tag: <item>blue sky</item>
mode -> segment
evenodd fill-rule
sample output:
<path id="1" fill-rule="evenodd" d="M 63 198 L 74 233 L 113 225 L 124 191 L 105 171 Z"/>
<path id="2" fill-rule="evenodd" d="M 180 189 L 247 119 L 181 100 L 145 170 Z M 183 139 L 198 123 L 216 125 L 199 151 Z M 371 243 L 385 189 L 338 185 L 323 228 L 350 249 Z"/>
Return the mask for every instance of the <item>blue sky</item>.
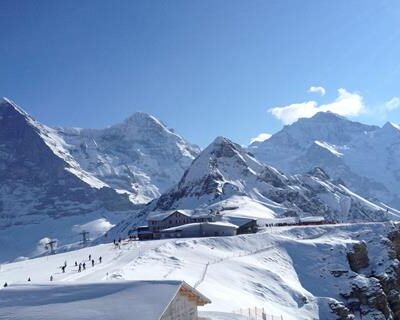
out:
<path id="1" fill-rule="evenodd" d="M 192 142 L 205 146 L 220 134 L 244 145 L 261 132 L 273 133 L 300 116 L 309 116 L 319 110 L 335 110 L 354 119 L 369 123 L 382 124 L 386 121 L 400 122 L 400 29 L 400 1 L 351 0 L 331 1 L 304 0 L 224 1 L 130 1 L 73 1 L 43 1 L 1 0 L 0 5 L 0 95 L 9 97 L 39 120 L 49 125 L 101 128 L 123 120 L 135 111 L 152 113 Z M 310 86 L 320 87 L 309 91 Z"/>

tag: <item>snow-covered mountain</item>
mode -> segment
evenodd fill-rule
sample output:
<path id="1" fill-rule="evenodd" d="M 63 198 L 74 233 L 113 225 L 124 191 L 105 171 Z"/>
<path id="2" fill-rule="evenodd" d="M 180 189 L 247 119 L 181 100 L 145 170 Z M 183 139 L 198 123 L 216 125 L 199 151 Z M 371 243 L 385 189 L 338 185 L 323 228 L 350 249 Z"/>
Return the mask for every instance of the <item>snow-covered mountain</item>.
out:
<path id="1" fill-rule="evenodd" d="M 381 201 L 399 209 L 400 202 L 400 126 L 388 122 L 382 127 L 367 125 L 351 121 L 343 117 L 330 112 L 320 112 L 310 119 L 303 118 L 291 125 L 286 126 L 280 131 L 264 142 L 256 142 L 249 146 L 249 151 L 253 153 L 257 159 L 291 174 L 306 172 L 315 167 L 321 167 L 334 179 L 340 179 L 348 187 L 362 196 L 375 201 Z"/>
<path id="2" fill-rule="evenodd" d="M 101 130 L 51 128 L 38 122 L 10 100 L 4 99 L 0 102 L 0 233 L 1 260 L 11 259 L 20 255 L 29 256 L 37 254 L 37 247 L 41 243 L 43 238 L 58 238 L 60 245 L 78 241 L 80 226 L 94 226 L 90 237 L 98 236 L 98 226 L 111 226 L 121 220 L 125 214 L 131 213 L 140 208 L 140 204 L 154 198 L 178 181 L 184 171 L 198 152 L 197 147 L 191 145 L 152 116 L 140 113 L 135 114 L 121 124 Z M 17 233 L 18 241 L 14 240 Z"/>
<path id="3" fill-rule="evenodd" d="M 38 223 L 45 217 L 57 218 L 88 213 L 100 210 L 117 211 L 127 211 L 134 207 L 126 195 L 119 194 L 106 184 L 82 169 L 68 151 L 63 140 L 59 138 L 55 130 L 39 123 L 10 101 L 4 100 L 0 105 L 0 227 L 11 225 L 29 223 Z"/>
<path id="4" fill-rule="evenodd" d="M 261 163 L 240 146 L 223 137 L 219 137 L 211 144 L 197 157 L 176 186 L 149 204 L 136 216 L 129 218 L 116 227 L 114 231 L 120 232 L 127 230 L 138 221 L 143 222 L 147 215 L 173 209 L 190 209 L 202 212 L 206 210 L 219 211 L 224 214 L 255 217 L 259 219 L 290 216 L 323 216 L 327 219 L 341 221 L 380 221 L 399 218 L 400 212 L 380 206 L 368 201 L 350 190 L 339 182 L 332 181 L 328 175 L 318 167 L 306 174 L 286 175 L 274 168 Z"/>
<path id="5" fill-rule="evenodd" d="M 115 189 L 122 192 L 128 192 L 132 201 L 136 203 L 145 203 L 157 197 L 177 182 L 199 152 L 199 147 L 190 144 L 180 136 L 169 129 L 160 121 L 154 117 L 144 113 L 136 113 L 123 122 L 105 129 L 96 130 L 92 129 L 58 128 L 57 133 L 63 138 L 70 153 L 83 169 Z"/>

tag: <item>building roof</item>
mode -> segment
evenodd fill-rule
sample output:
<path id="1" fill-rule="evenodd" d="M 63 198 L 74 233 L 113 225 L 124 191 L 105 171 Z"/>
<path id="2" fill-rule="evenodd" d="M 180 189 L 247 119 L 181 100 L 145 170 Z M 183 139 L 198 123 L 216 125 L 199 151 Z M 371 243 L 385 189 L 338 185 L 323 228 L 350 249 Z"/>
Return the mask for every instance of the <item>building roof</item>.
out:
<path id="1" fill-rule="evenodd" d="M 321 222 L 325 221 L 325 218 L 322 216 L 310 216 L 306 217 L 300 217 L 300 221 L 303 222 Z"/>
<path id="2" fill-rule="evenodd" d="M 288 224 L 294 224 L 298 223 L 298 218 L 294 217 L 285 217 L 283 218 L 279 218 L 263 219 L 264 222 L 268 224 L 281 224 L 279 223 Z"/>
<path id="3" fill-rule="evenodd" d="M 161 232 L 170 232 L 179 231 L 197 228 L 201 225 L 213 225 L 222 227 L 233 228 L 237 229 L 239 227 L 238 226 L 228 222 L 223 221 L 219 221 L 217 222 L 209 222 L 191 223 L 182 225 L 165 229 L 161 230 Z"/>
<path id="4" fill-rule="evenodd" d="M 211 215 L 210 211 L 206 210 L 197 210 L 181 209 L 177 209 L 175 210 L 171 210 L 163 212 L 155 212 L 151 213 L 147 219 L 149 221 L 162 221 L 164 220 L 176 212 L 188 217 L 195 218 L 206 217 Z"/>
<path id="5" fill-rule="evenodd" d="M 0 291 L 0 318 L 14 320 L 18 319 L 31 320 L 47 319 L 58 320 L 91 320 L 96 319 L 109 320 L 120 319 L 118 320 L 132 319 L 132 315 L 141 320 L 153 320 L 160 319 L 178 292 L 182 293 L 199 305 L 210 304 L 210 300 L 183 281 L 126 281 L 122 282 L 107 282 L 84 284 L 46 284 L 12 285 Z"/>
<path id="6" fill-rule="evenodd" d="M 233 224 L 239 227 L 243 226 L 251 222 L 257 222 L 257 219 L 247 218 L 249 217 L 244 217 L 230 216 L 224 215 L 224 220 L 225 218 L 228 222 Z"/>

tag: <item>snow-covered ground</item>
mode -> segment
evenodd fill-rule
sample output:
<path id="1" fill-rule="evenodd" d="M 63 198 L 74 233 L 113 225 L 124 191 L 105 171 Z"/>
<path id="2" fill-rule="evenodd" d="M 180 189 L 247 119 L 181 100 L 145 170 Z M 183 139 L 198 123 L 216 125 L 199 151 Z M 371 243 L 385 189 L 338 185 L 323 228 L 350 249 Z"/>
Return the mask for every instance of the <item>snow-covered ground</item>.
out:
<path id="1" fill-rule="evenodd" d="M 0 284 L 6 282 L 11 286 L 22 283 L 27 285 L 27 279 L 31 277 L 31 284 L 50 283 L 50 276 L 54 277 L 54 283 L 68 283 L 72 282 L 89 283 L 104 281 L 139 280 L 183 280 L 211 299 L 212 303 L 199 310 L 207 312 L 214 311 L 230 313 L 249 308 L 264 308 L 268 315 L 282 316 L 286 319 L 335 319 L 326 304 L 331 299 L 340 299 L 340 293 L 348 291 L 349 284 L 340 277 L 335 277 L 332 271 L 345 271 L 351 273 L 346 256 L 349 245 L 361 239 L 379 243 L 375 238 L 388 232 L 392 227 L 390 223 L 364 223 L 323 226 L 295 227 L 266 229 L 256 234 L 214 238 L 173 239 L 141 242 L 131 241 L 124 241 L 119 248 L 110 243 L 85 248 L 75 251 L 2 265 L 0 269 Z M 78 272 L 74 262 L 81 263 L 86 262 L 86 271 Z M 60 267 L 67 261 L 66 273 L 62 273 Z M 89 254 L 96 261 L 93 267 L 89 261 Z M 224 314 L 214 315 L 214 319 L 224 319 Z M 377 251 L 372 254 L 379 256 Z M 98 260 L 101 255 L 102 263 Z"/>

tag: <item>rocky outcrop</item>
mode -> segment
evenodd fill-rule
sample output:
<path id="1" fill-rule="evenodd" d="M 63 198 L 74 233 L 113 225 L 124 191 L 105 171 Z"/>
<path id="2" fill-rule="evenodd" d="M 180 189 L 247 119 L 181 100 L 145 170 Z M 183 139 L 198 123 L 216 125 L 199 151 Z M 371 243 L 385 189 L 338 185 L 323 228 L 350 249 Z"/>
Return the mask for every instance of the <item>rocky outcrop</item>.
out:
<path id="1" fill-rule="evenodd" d="M 375 252 L 379 256 L 368 256 L 368 246 L 366 242 L 362 241 L 355 243 L 347 254 L 349 265 L 352 271 L 357 272 L 355 276 L 350 272 L 331 273 L 336 277 L 348 278 L 350 291 L 341 294 L 345 301 L 328 304 L 333 312 L 342 320 L 350 319 L 351 314 L 359 314 L 368 319 L 400 319 L 400 263 L 398 259 L 400 255 L 400 229 L 395 229 L 387 234 L 387 237 L 382 237 L 378 244 L 374 244 L 375 248 Z"/>
<path id="2" fill-rule="evenodd" d="M 355 243 L 352 248 L 352 250 L 347 253 L 347 256 L 351 270 L 355 272 L 359 272 L 362 269 L 368 267 L 369 263 L 368 253 L 368 249 L 366 243 L 364 242 L 358 242 L 360 243 Z"/>
<path id="3" fill-rule="evenodd" d="M 344 298 L 348 301 L 348 308 L 353 311 L 357 311 L 366 314 L 373 312 L 378 316 L 380 312 L 382 316 L 373 319 L 392 319 L 392 312 L 386 295 L 379 280 L 373 277 L 358 276 L 351 281 L 351 290 L 349 294 L 343 294 Z"/>
<path id="4" fill-rule="evenodd" d="M 400 257 L 400 230 L 394 230 L 388 234 L 388 239 L 390 240 L 391 248 L 393 249 L 394 253 L 395 256 L 393 257 L 399 259 Z"/>
<path id="5" fill-rule="evenodd" d="M 328 304 L 334 314 L 336 314 L 340 320 L 353 320 L 356 318 L 344 304 L 338 301 L 333 301 Z"/>

